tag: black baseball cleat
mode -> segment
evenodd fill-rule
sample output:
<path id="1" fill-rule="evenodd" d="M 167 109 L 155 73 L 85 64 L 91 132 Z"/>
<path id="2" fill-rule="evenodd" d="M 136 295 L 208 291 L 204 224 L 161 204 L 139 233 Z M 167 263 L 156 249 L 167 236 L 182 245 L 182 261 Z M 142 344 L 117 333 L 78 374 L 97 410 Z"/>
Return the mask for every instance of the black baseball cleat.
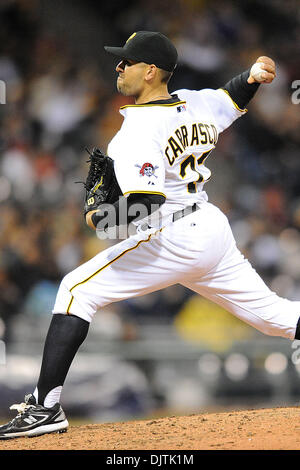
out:
<path id="1" fill-rule="evenodd" d="M 58 402 L 51 408 L 45 408 L 44 406 L 37 404 L 34 396 L 31 394 L 25 396 L 25 402 L 17 405 L 13 405 L 9 408 L 18 410 L 18 415 L 8 423 L 0 427 L 0 439 L 7 439 L 27 436 L 30 437 L 37 436 L 48 433 L 59 432 L 66 432 L 69 425 L 64 412 Z"/>

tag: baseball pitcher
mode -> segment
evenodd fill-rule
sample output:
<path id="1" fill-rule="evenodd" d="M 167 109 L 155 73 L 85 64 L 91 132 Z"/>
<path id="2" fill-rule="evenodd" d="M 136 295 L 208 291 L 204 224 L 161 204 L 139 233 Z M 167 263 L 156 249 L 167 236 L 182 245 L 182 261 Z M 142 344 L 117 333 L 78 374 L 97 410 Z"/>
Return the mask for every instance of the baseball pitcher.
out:
<path id="1" fill-rule="evenodd" d="M 221 132 L 247 112 L 246 107 L 260 86 L 273 82 L 276 74 L 274 61 L 267 57 L 259 57 L 251 67 L 218 89 L 186 90 L 168 91 L 168 82 L 177 65 L 177 51 L 171 41 L 159 32 L 140 31 L 132 34 L 123 47 L 105 47 L 106 51 L 117 57 L 119 61 L 116 67 L 118 92 L 135 98 L 135 104 L 121 107 L 120 111 L 124 118 L 122 126 L 109 144 L 106 155 L 97 147 L 90 154 L 90 165 L 85 187 L 85 200 L 84 211 L 86 223 L 101 236 L 123 227 L 135 227 L 127 238 L 105 250 L 64 277 L 59 288 L 45 344 L 40 374 L 35 391 L 25 397 L 25 402 L 12 407 L 18 411 L 17 418 L 0 427 L 0 439 L 65 431 L 69 425 L 60 403 L 61 390 L 74 356 L 87 335 L 90 323 L 96 311 L 110 303 L 145 294 L 178 283 L 222 306 L 234 315 L 267 335 L 282 336 L 291 340 L 300 339 L 300 303 L 281 298 L 270 290 L 237 248 L 226 216 L 216 207 L 209 202 L 204 186 L 211 176 L 208 164 Z"/>

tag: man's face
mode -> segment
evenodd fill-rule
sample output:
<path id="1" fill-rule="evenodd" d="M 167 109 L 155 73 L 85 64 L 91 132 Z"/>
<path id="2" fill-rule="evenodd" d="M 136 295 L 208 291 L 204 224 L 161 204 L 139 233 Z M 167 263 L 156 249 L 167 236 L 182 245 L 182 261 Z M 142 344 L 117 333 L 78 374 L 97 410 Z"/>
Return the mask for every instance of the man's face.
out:
<path id="1" fill-rule="evenodd" d="M 144 85 L 144 78 L 147 65 L 141 62 L 135 62 L 131 60 L 126 60 L 124 59 L 117 65 L 116 70 L 119 74 L 117 80 L 117 88 L 119 92 L 125 96 L 138 96 L 140 95 Z"/>

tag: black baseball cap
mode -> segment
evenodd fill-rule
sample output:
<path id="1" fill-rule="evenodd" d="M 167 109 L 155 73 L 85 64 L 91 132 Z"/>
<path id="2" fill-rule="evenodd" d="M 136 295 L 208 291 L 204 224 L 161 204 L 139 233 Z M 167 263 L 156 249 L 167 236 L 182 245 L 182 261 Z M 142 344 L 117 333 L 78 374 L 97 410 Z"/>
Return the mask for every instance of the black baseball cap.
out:
<path id="1" fill-rule="evenodd" d="M 171 41 L 166 36 L 159 32 L 143 31 L 139 31 L 132 34 L 128 39 L 123 47 L 116 47 L 104 46 L 106 51 L 122 59 L 127 59 L 139 62 L 143 62 L 149 64 L 153 64 L 162 69 L 171 72 L 175 69 L 177 62 L 178 55 L 175 47 Z"/>

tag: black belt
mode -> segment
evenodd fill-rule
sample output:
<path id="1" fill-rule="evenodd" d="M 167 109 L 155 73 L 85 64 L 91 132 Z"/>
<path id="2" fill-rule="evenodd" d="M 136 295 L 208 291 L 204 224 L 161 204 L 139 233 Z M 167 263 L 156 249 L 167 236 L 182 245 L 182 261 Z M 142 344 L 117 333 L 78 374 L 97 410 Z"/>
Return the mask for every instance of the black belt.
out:
<path id="1" fill-rule="evenodd" d="M 188 206 L 183 209 L 173 213 L 173 217 L 172 221 L 174 222 L 186 216 L 191 214 L 191 213 L 195 212 L 201 208 L 195 203 L 191 206 Z"/>

